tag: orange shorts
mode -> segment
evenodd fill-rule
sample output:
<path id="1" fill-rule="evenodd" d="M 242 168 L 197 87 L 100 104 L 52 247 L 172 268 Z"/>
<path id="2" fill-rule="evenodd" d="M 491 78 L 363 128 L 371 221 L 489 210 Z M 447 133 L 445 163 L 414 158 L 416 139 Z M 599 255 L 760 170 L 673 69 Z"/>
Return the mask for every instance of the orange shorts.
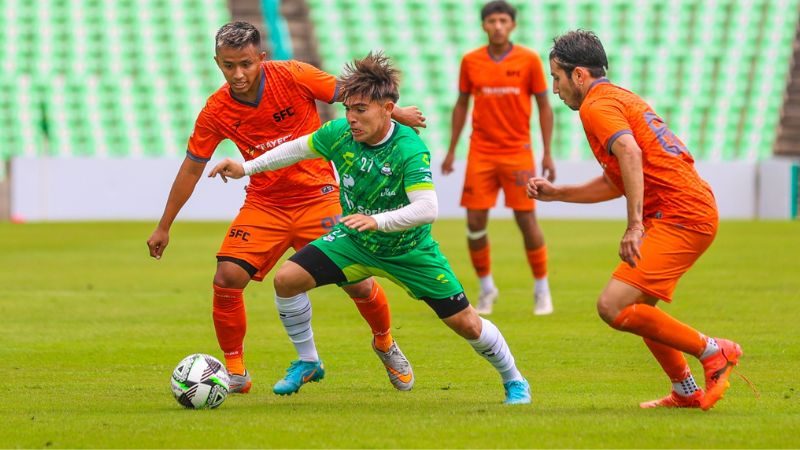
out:
<path id="1" fill-rule="evenodd" d="M 613 278 L 635 287 L 647 295 L 669 302 L 680 278 L 699 258 L 711 244 L 715 237 L 717 228 L 716 224 L 706 227 L 705 232 L 696 231 L 656 220 L 652 220 L 647 225 L 640 249 L 642 258 L 637 262 L 637 268 L 631 268 L 625 261 L 619 264 L 613 274 Z"/>
<path id="2" fill-rule="evenodd" d="M 522 152 L 505 155 L 493 155 L 475 151 L 469 151 L 464 184 L 460 205 L 468 209 L 482 210 L 489 209 L 495 206 L 499 189 L 502 188 L 505 196 L 505 206 L 518 211 L 532 211 L 535 207 L 535 202 L 526 196 L 526 185 L 529 179 L 535 175 L 535 165 L 532 152 Z"/>
<path id="3" fill-rule="evenodd" d="M 327 232 L 340 220 L 342 213 L 337 190 L 308 204 L 290 207 L 282 206 L 269 206 L 247 200 L 232 223 L 217 254 L 218 260 L 241 260 L 252 266 L 250 270 L 255 272 L 252 276 L 252 280 L 261 281 L 291 246 L 296 251 Z"/>

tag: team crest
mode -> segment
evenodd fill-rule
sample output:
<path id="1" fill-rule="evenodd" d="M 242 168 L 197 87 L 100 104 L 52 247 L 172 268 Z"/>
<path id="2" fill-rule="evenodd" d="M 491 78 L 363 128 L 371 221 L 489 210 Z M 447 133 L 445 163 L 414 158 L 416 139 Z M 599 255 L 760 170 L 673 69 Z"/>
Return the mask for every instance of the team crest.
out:
<path id="1" fill-rule="evenodd" d="M 391 176 L 393 172 L 389 164 L 390 163 L 384 163 L 383 167 L 380 169 L 380 173 L 385 176 Z"/>

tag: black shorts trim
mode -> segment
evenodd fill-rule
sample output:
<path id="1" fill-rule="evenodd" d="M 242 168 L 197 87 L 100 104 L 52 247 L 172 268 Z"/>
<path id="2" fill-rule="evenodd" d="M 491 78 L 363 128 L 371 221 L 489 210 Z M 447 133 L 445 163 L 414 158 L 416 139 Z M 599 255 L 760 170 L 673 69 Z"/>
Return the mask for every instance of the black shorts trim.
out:
<path id="1" fill-rule="evenodd" d="M 299 265 L 309 273 L 314 278 L 317 287 L 330 284 L 342 284 L 348 281 L 342 270 L 321 250 L 313 245 L 307 245 L 289 258 L 289 260 Z"/>
<path id="2" fill-rule="evenodd" d="M 421 297 L 436 313 L 440 319 L 445 319 L 459 313 L 471 305 L 463 291 L 458 294 L 442 299 L 433 299 L 429 297 Z"/>
<path id="3" fill-rule="evenodd" d="M 244 269 L 250 276 L 252 278 L 259 271 L 256 267 L 244 260 L 237 258 L 226 256 L 217 256 L 217 261 L 220 262 L 226 261 L 227 262 L 231 262 L 238 265 Z"/>

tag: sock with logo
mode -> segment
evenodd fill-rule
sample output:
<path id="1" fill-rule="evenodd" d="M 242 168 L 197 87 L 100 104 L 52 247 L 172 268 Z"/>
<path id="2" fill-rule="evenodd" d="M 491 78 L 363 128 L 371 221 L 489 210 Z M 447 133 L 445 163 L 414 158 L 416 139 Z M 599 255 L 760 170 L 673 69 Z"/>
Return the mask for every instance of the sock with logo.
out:
<path id="1" fill-rule="evenodd" d="M 224 288 L 213 285 L 213 320 L 219 345 L 224 354 L 227 370 L 234 374 L 242 374 L 246 371 L 243 359 L 243 342 L 246 332 L 246 316 L 243 295 L 243 289 L 234 289 Z"/>
<path id="2" fill-rule="evenodd" d="M 481 317 L 482 325 L 482 330 L 479 338 L 475 340 L 467 340 L 477 353 L 492 364 L 500 374 L 504 383 L 514 380 L 522 380 L 523 378 L 521 374 L 516 367 L 514 358 L 502 334 L 496 326 L 491 322 Z"/>
<path id="3" fill-rule="evenodd" d="M 280 319 L 298 354 L 300 360 L 305 361 L 318 361 L 319 358 L 313 338 L 313 331 L 311 327 L 312 308 L 307 293 L 303 292 L 295 296 L 286 298 L 276 295 L 275 300 Z"/>

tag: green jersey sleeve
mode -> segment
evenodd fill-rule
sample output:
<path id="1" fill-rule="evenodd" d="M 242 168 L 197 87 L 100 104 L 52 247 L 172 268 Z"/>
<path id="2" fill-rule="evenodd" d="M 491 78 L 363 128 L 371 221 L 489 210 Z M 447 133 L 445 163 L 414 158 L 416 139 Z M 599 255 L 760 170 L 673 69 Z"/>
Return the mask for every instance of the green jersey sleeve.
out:
<path id="1" fill-rule="evenodd" d="M 329 161 L 333 159 L 333 151 L 335 144 L 350 133 L 350 128 L 345 119 L 335 119 L 325 123 L 310 136 L 309 141 L 309 145 L 313 151 Z"/>
<path id="2" fill-rule="evenodd" d="M 405 164 L 404 171 L 404 188 L 406 192 L 410 192 L 420 190 L 434 190 L 431 167 L 430 166 L 430 152 L 420 140 L 418 145 L 410 152 Z"/>

